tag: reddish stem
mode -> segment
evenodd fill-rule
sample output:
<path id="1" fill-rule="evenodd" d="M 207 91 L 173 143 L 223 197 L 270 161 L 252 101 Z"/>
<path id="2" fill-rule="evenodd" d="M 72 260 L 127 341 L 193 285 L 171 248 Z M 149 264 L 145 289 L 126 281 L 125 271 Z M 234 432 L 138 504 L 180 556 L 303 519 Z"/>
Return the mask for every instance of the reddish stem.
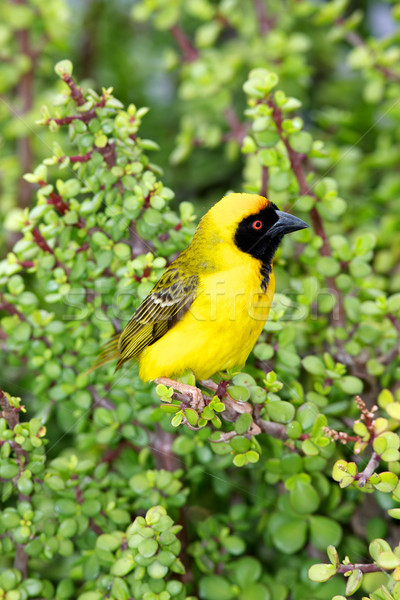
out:
<path id="1" fill-rule="evenodd" d="M 90 151 L 86 153 L 87 154 L 81 155 L 69 156 L 69 159 L 71 163 L 81 163 L 88 162 L 93 154 L 93 150 Z M 63 162 L 62 161 L 65 157 L 61 158 L 63 159 L 59 159 L 59 162 Z"/>
<path id="2" fill-rule="evenodd" d="M 109 142 L 102 148 L 98 148 L 97 150 L 103 157 L 109 169 L 116 165 L 115 143 L 109 143 Z"/>
<path id="3" fill-rule="evenodd" d="M 293 172 L 298 182 L 300 194 L 313 196 L 318 203 L 319 199 L 309 186 L 306 177 L 305 172 L 302 165 L 305 155 L 297 152 L 292 148 L 283 130 L 282 123 L 283 118 L 281 110 L 275 104 L 271 99 L 268 104 L 273 110 L 273 118 L 280 136 L 286 148 Z M 310 215 L 315 233 L 323 239 L 323 245 L 321 249 L 321 254 L 325 256 L 331 256 L 329 244 L 323 223 L 316 206 L 310 210 Z"/>
<path id="4" fill-rule="evenodd" d="M 282 122 L 283 118 L 282 112 L 272 100 L 268 100 L 268 104 L 272 109 L 272 115 L 280 137 L 286 148 L 291 165 L 292 170 L 297 180 L 301 196 L 308 195 L 314 197 L 317 203 L 320 199 L 311 189 L 307 181 L 305 172 L 302 163 L 304 159 L 305 155 L 297 152 L 291 146 L 283 130 Z M 322 240 L 321 255 L 331 257 L 332 255 L 324 225 L 316 205 L 309 211 L 313 228 L 315 232 Z M 338 305 L 338 326 L 346 327 L 346 319 L 342 303 L 340 302 L 341 294 L 333 277 L 327 277 L 326 280 L 329 286 L 335 293 Z"/>
<path id="5" fill-rule="evenodd" d="M 108 410 L 114 410 L 116 409 L 116 405 L 110 400 L 101 396 L 100 395 L 95 388 L 94 385 L 89 385 L 88 388 L 91 394 L 93 402 L 93 408 L 98 408 L 96 407 L 100 406 Z"/>
<path id="6" fill-rule="evenodd" d="M 43 251 L 48 252 L 54 255 L 54 250 L 49 246 L 37 227 L 36 226 L 33 230 L 33 235 L 34 239 L 37 244 Z"/>
<path id="7" fill-rule="evenodd" d="M 67 84 L 70 89 L 71 97 L 75 103 L 79 106 L 85 105 L 85 99 L 83 95 L 82 90 L 79 86 L 76 85 L 72 77 L 67 73 L 63 73 L 62 80 Z"/>
<path id="8" fill-rule="evenodd" d="M 288 439 L 285 426 L 278 423 L 273 422 L 269 421 L 264 421 L 266 420 L 259 418 L 255 419 L 256 424 L 260 427 L 263 432 L 270 436 L 274 438 L 280 439 L 284 441 Z"/>
<path id="9" fill-rule="evenodd" d="M 262 166 L 261 175 L 261 184 L 260 195 L 264 197 L 268 197 L 268 190 L 269 172 L 268 167 L 264 166 Z"/>
<path id="10" fill-rule="evenodd" d="M 267 34 L 275 24 L 275 20 L 269 18 L 267 14 L 265 5 L 263 0 L 254 0 L 254 6 L 258 21 L 260 34 L 263 35 Z"/>
<path id="11" fill-rule="evenodd" d="M 363 472 L 356 475 L 355 479 L 358 480 L 358 487 L 362 488 L 366 484 L 368 480 L 375 472 L 380 463 L 381 457 L 375 452 L 373 452 L 368 463 Z"/>
<path id="12" fill-rule="evenodd" d="M 117 448 L 106 450 L 101 460 L 101 462 L 112 464 L 116 460 L 117 460 L 121 453 L 127 448 L 131 449 L 138 454 L 142 449 L 127 440 L 124 440 L 118 443 Z"/>
<path id="13" fill-rule="evenodd" d="M 35 266 L 35 263 L 32 261 L 24 260 L 26 261 L 17 261 L 19 265 L 25 268 L 30 268 Z"/>
<path id="14" fill-rule="evenodd" d="M 193 46 L 189 39 L 183 31 L 179 25 L 175 24 L 170 29 L 170 31 L 177 42 L 179 46 L 183 53 L 183 59 L 187 62 L 193 62 L 199 58 L 199 53 L 197 49 Z"/>
<path id="15" fill-rule="evenodd" d="M 378 63 L 378 57 L 375 55 L 374 58 L 374 64 L 375 68 L 383 74 L 387 78 L 395 81 L 400 83 L 400 74 L 393 71 L 389 68 L 385 66 Z M 346 31 L 344 37 L 352 46 L 357 47 L 362 47 L 360 46 L 368 47 L 365 41 L 354 31 Z M 337 24 L 341 25 L 345 24 L 344 19 L 337 19 Z M 376 54 L 373 50 L 371 53 Z"/>
<path id="16" fill-rule="evenodd" d="M 18 95 L 22 105 L 17 114 L 23 115 L 29 112 L 33 106 L 33 91 L 34 71 L 36 56 L 31 47 L 29 29 L 16 30 L 15 34 L 19 47 L 19 52 L 26 57 L 30 66 L 20 77 L 18 85 Z M 33 157 L 30 136 L 26 134 L 17 140 L 20 168 L 22 173 L 26 173 L 32 171 L 32 163 Z M 18 204 L 23 207 L 29 206 L 32 190 L 28 182 L 21 178 L 18 183 Z M 26 0 L 12 0 L 14 4 L 22 5 L 26 4 Z"/>
<path id="17" fill-rule="evenodd" d="M 56 193 L 53 190 L 49 195 L 49 196 L 46 200 L 48 204 L 53 205 L 57 211 L 63 217 L 70 209 L 69 205 L 64 201 L 61 195 Z M 85 222 L 80 216 L 78 220 L 74 225 L 79 228 L 85 227 Z M 37 183 L 42 187 L 47 185 L 44 180 L 41 180 Z"/>
<path id="18" fill-rule="evenodd" d="M 246 127 L 240 122 L 237 116 L 235 111 L 232 107 L 228 107 L 225 111 L 224 115 L 226 120 L 231 128 L 231 133 L 226 137 L 231 137 L 237 140 L 239 144 L 242 144 L 243 140 L 246 135 L 247 131 Z"/>
<path id="19" fill-rule="evenodd" d="M 89 249 L 89 243 L 86 241 L 81 247 L 76 250 L 76 253 L 79 253 L 85 251 Z"/>
<path id="20" fill-rule="evenodd" d="M 2 292 L 0 290 L 0 299 L 1 301 L 0 306 L 0 310 L 6 310 L 9 314 L 13 315 L 17 315 L 21 321 L 25 321 L 26 319 L 25 315 L 18 310 L 14 305 L 6 301 Z"/>
<path id="21" fill-rule="evenodd" d="M 368 573 L 379 572 L 383 570 L 376 564 L 359 564 L 350 564 L 346 565 L 341 563 L 337 568 L 336 573 L 340 574 L 344 574 L 350 571 L 358 570 L 364 573 Z"/>
<path id="22" fill-rule="evenodd" d="M 19 416 L 20 408 L 14 408 L 9 402 L 7 397 L 4 392 L 0 389 L 0 404 L 1 414 L 7 422 L 12 431 L 19 423 Z M 16 547 L 16 551 L 14 559 L 14 568 L 20 571 L 23 579 L 26 579 L 28 575 L 28 564 L 29 558 L 25 550 L 25 545 L 17 542 Z M 28 455 L 21 445 L 15 442 L 12 446 L 20 469 L 20 473 L 21 475 L 28 460 Z M 18 490 L 18 501 L 21 502 L 26 501 L 30 502 L 31 498 Z"/>
<path id="23" fill-rule="evenodd" d="M 93 119 L 97 117 L 96 108 L 100 108 L 105 106 L 105 96 L 102 96 L 101 100 L 97 103 L 94 108 L 79 115 L 75 115 L 67 116 L 60 118 L 56 118 L 50 117 L 46 122 L 47 125 L 52 121 L 56 123 L 61 126 L 63 125 L 67 125 L 77 120 L 82 121 L 87 124 L 89 122 Z M 76 89 L 80 89 L 74 84 Z M 80 102 L 79 104 L 81 105 L 84 103 Z M 72 77 L 71 80 L 73 82 Z M 84 99 L 83 94 L 82 97 Z"/>

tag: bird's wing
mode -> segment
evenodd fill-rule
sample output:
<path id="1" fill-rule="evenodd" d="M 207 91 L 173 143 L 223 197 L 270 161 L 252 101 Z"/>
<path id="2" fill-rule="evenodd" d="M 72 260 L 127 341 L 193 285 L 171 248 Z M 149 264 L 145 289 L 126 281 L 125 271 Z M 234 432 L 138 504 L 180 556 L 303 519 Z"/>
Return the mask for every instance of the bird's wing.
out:
<path id="1" fill-rule="evenodd" d="M 119 359 L 117 365 L 117 369 L 126 361 L 139 355 L 145 347 L 152 344 L 164 335 L 174 324 L 178 320 L 182 318 L 193 302 L 198 286 L 198 275 L 183 277 L 181 272 L 177 269 L 168 269 L 153 290 L 140 305 L 123 331 L 119 338 Z"/>

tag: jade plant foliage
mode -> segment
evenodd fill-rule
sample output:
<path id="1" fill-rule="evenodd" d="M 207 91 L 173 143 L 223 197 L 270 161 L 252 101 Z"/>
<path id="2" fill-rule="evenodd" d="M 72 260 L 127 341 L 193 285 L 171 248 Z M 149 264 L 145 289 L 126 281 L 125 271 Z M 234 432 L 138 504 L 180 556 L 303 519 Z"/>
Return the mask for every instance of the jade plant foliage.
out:
<path id="1" fill-rule="evenodd" d="M 52 77 L 53 67 L 58 57 L 62 57 L 68 45 L 67 41 L 70 30 L 68 5 L 61 0 L 39 0 L 32 2 L 14 2 L 6 0 L 0 4 L 0 92 L 1 96 L 0 109 L 0 146 L 1 150 L 0 163 L 1 195 L 0 220 L 5 220 L 7 229 L 13 228 L 13 212 L 16 208 L 29 206 L 33 197 L 31 186 L 21 177 L 24 173 L 31 170 L 34 164 L 46 156 L 52 141 L 45 130 L 38 133 L 36 122 L 40 115 L 40 107 L 51 92 L 55 82 Z M 7 236 L 0 232 L 2 242 L 8 241 Z"/>
<path id="2" fill-rule="evenodd" d="M 381 38 L 371 28 L 371 16 L 340 1 L 290 3 L 284 12 L 280 2 L 181 1 L 172 3 L 141 1 L 133 5 L 131 26 L 152 38 L 166 61 L 152 61 L 149 43 L 148 92 L 131 90 L 109 87 L 110 53 L 98 50 L 104 61 L 104 81 L 64 58 L 54 70 L 33 70 L 31 75 L 49 79 L 34 146 L 39 146 L 23 179 L 31 191 L 31 204 L 14 200 L 18 183 L 7 197 L 7 226 L 19 234 L 0 264 L 0 334 L 2 342 L 0 408 L 0 598 L 7 600 L 43 599 L 70 600 L 289 600 L 400 599 L 400 450 L 400 278 L 399 274 L 400 176 L 397 168 L 400 151 L 398 5 L 373 4 L 391 19 L 389 31 Z M 91 371 L 101 346 L 126 323 L 173 258 L 186 247 L 206 206 L 229 190 L 262 193 L 312 226 L 285 240 L 275 259 L 277 290 L 269 319 L 243 371 L 217 374 L 203 386 L 204 409 L 164 386 L 141 382 L 134 362 L 115 373 L 113 363 Z M 42 39 L 44 14 L 52 25 L 52 7 L 68 5 L 36 2 L 9 3 L 2 31 L 32 31 L 33 40 Z M 158 126 L 164 110 L 161 100 L 149 111 L 136 99 L 157 94 L 151 81 L 161 82 L 174 101 L 162 127 Z M 77 54 L 72 38 L 59 19 L 44 38 L 49 56 L 58 54 L 51 44 L 64 39 L 72 58 Z M 170 166 L 165 159 L 171 123 L 178 134 Z M 4 83 L 11 95 L 17 80 Z M 13 137 L 3 140 L 12 149 Z"/>

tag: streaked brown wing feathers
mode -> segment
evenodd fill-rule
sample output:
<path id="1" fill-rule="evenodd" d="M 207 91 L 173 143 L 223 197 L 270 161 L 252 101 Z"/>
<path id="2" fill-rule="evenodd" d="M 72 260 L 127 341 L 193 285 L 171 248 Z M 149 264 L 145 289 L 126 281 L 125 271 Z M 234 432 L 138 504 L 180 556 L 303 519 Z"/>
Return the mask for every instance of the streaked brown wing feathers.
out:
<path id="1" fill-rule="evenodd" d="M 129 359 L 139 355 L 146 346 L 150 345 L 162 337 L 185 313 L 193 302 L 198 285 L 198 277 L 194 275 L 189 277 L 179 279 L 179 271 L 170 272 L 167 271 L 158 283 L 151 294 L 145 299 L 135 312 L 130 321 L 122 333 L 119 340 L 119 349 L 120 355 L 117 368 Z"/>

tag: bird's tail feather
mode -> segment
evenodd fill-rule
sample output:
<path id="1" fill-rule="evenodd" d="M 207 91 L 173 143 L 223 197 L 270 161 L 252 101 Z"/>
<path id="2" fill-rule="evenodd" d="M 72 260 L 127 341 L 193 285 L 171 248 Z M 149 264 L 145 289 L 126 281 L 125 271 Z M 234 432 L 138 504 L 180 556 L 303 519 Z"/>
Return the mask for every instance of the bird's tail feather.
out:
<path id="1" fill-rule="evenodd" d="M 86 372 L 87 374 L 92 372 L 103 365 L 114 360 L 117 360 L 119 356 L 119 339 L 122 332 L 116 332 L 101 348 L 99 354 L 93 366 Z"/>

